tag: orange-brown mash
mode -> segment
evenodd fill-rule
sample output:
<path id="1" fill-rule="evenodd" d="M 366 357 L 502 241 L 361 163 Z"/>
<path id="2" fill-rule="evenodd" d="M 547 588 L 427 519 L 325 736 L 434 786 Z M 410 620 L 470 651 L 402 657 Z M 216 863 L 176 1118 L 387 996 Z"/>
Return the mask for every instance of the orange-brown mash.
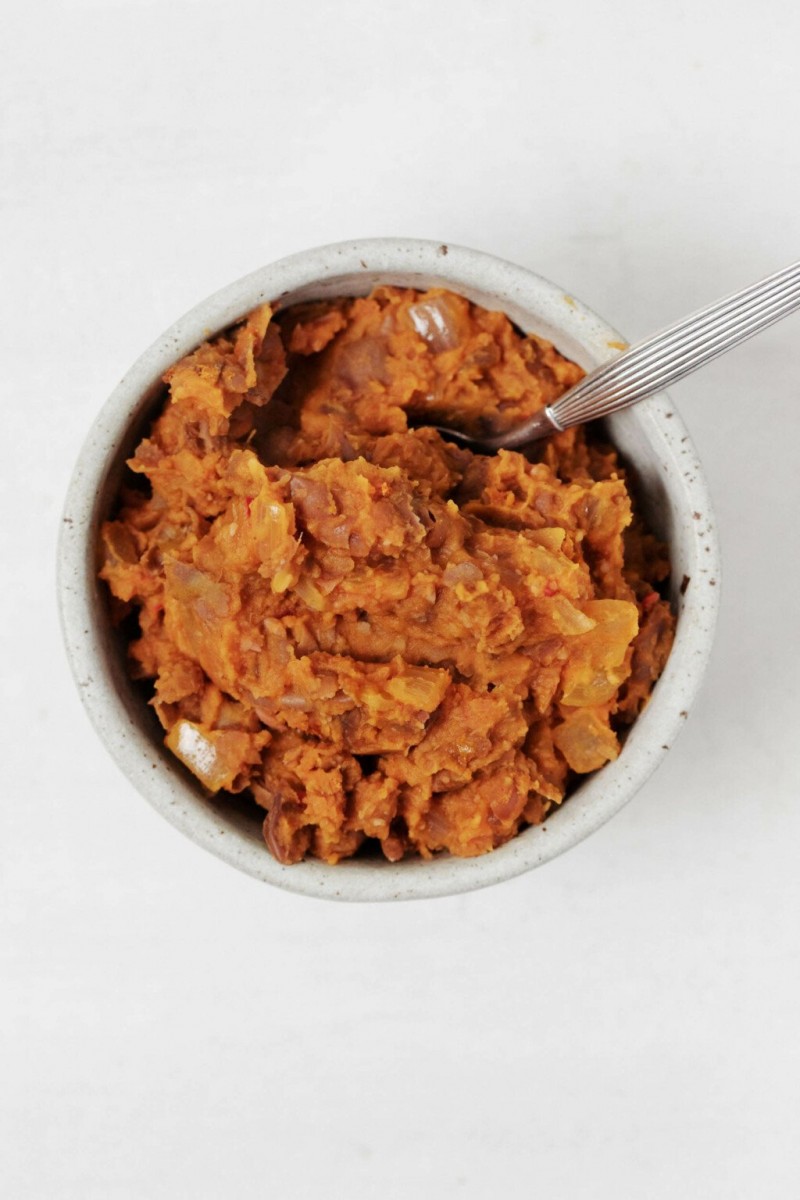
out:
<path id="1" fill-rule="evenodd" d="M 521 335 L 507 319 L 448 292 L 378 288 L 369 297 L 295 306 L 275 316 L 266 304 L 228 333 L 202 345 L 166 372 L 167 402 L 128 464 L 140 481 L 124 488 L 116 518 L 102 526 L 102 574 L 115 598 L 115 615 L 139 617 L 129 657 L 134 676 L 154 682 L 152 703 L 173 752 L 209 791 L 248 792 L 265 811 L 264 834 L 269 850 L 285 864 L 313 855 L 333 864 L 371 842 L 393 861 L 409 853 L 475 855 L 499 846 L 561 802 L 572 780 L 618 756 L 620 735 L 646 700 L 670 650 L 674 619 L 655 588 L 669 573 L 665 549 L 640 525 L 615 451 L 572 429 L 524 453 L 475 454 L 444 439 L 427 424 L 448 423 L 470 432 L 496 432 L 522 421 L 578 381 L 582 372 L 539 337 Z"/>

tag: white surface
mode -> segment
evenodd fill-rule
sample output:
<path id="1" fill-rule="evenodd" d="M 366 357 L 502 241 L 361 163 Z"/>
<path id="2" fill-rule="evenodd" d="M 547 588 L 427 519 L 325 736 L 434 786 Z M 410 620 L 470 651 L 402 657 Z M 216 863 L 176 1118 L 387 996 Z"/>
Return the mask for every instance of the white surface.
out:
<path id="1" fill-rule="evenodd" d="M 793 318 L 673 390 L 707 467 L 721 528 L 726 577 L 720 631 L 708 684 L 682 739 L 637 801 L 591 839 L 544 869 L 480 894 L 406 905 L 351 908 L 296 898 L 248 880 L 181 838 L 125 785 L 91 731 L 68 677 L 55 618 L 53 560 L 60 506 L 73 459 L 96 409 L 137 354 L 193 302 L 263 261 L 336 238 L 394 233 L 447 239 L 502 254 L 552 277 L 634 338 L 793 259 L 800 243 L 800 146 L 794 133 L 800 10 L 779 0 L 756 12 L 731 4 L 394 3 L 179 5 L 72 1 L 17 8 L 4 21 L 2 218 L 5 435 L 0 612 L 3 751 L 2 1130 L 0 1193 L 25 1198 L 403 1197 L 788 1197 L 797 1189 L 798 848 L 797 447 L 800 317 Z"/>

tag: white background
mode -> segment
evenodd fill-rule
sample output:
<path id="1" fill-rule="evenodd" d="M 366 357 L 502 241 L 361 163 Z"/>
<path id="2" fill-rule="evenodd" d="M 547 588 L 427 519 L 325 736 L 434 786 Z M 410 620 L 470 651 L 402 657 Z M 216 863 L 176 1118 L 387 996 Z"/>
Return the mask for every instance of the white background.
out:
<path id="1" fill-rule="evenodd" d="M 793 0 L 760 4 L 429 0 L 215 4 L 76 0 L 17 6 L 3 17 L 2 126 L 2 588 L 0 594 L 2 718 L 2 1195 L 15 1199 L 383 1197 L 786 1197 L 798 1194 L 799 1046 L 798 563 L 800 315 L 673 389 L 703 458 L 717 508 L 724 553 L 723 611 L 708 681 L 680 742 L 634 803 L 601 832 L 545 869 L 481 893 L 441 901 L 350 907 L 287 895 L 240 875 L 183 839 L 138 797 L 112 764 L 83 715 L 63 658 L 54 599 L 55 544 L 66 483 L 90 421 L 122 373 L 167 324 L 219 286 L 283 254 L 332 240 L 386 234 L 429 237 L 484 249 L 536 269 L 588 303 L 632 340 L 793 260 L 800 246 L 799 10 Z"/>

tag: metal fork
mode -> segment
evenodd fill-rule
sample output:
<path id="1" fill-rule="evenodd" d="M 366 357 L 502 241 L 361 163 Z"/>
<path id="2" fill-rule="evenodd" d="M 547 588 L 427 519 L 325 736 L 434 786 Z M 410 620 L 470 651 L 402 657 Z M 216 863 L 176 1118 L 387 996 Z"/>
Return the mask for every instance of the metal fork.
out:
<path id="1" fill-rule="evenodd" d="M 624 352 L 614 360 L 595 369 L 551 406 L 546 407 L 520 426 L 499 435 L 481 438 L 471 437 L 452 429 L 436 426 L 440 433 L 478 450 L 487 451 L 517 447 L 576 425 L 617 412 L 667 387 L 800 307 L 800 261 L 749 287 L 698 311 Z"/>

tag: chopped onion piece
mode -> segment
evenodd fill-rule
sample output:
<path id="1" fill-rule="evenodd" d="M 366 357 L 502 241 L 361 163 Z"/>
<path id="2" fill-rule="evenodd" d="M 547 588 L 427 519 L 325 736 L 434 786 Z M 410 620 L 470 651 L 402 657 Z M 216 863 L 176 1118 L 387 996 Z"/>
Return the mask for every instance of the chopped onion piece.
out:
<path id="1" fill-rule="evenodd" d="M 415 329 L 437 354 L 458 346 L 459 337 L 444 297 L 421 300 L 409 308 L 409 315 Z"/>

